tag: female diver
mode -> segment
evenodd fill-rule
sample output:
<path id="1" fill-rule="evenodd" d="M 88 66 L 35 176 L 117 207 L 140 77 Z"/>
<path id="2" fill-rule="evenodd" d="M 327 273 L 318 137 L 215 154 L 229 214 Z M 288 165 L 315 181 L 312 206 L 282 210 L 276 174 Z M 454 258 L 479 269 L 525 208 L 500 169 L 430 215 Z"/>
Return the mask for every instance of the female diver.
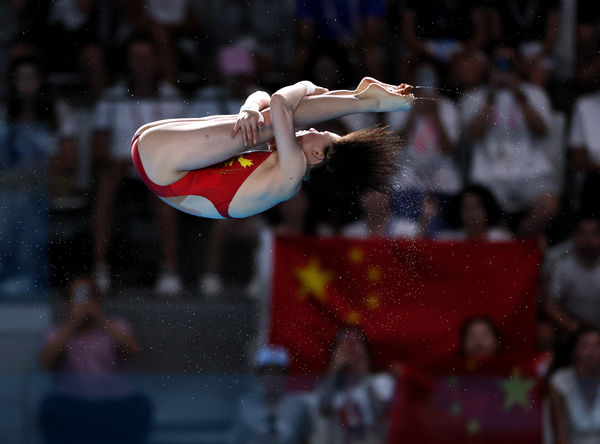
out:
<path id="1" fill-rule="evenodd" d="M 341 193 L 360 193 L 367 190 L 386 191 L 396 170 L 396 155 L 399 145 L 396 137 L 385 128 L 364 129 L 341 136 L 331 132 L 295 131 L 295 127 L 302 127 L 348 114 L 367 112 L 389 112 L 409 109 L 413 102 L 412 86 L 404 84 L 394 86 L 365 77 L 354 91 L 342 90 L 330 92 L 307 81 L 284 87 L 271 96 L 260 90 L 250 95 L 238 115 L 223 115 L 200 118 L 162 120 L 146 124 L 137 131 L 132 142 L 132 155 L 134 166 L 147 186 L 164 201 L 177 209 L 197 216 L 217 219 L 246 217 L 262 212 L 295 195 L 305 179 L 322 192 Z M 252 151 L 247 148 L 268 142 L 268 150 Z"/>

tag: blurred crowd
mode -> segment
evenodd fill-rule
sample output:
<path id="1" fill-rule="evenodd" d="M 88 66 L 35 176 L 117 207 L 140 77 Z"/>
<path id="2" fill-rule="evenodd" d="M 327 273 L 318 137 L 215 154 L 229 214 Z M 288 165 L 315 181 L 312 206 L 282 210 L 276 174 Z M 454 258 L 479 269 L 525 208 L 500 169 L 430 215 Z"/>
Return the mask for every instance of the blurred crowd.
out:
<path id="1" fill-rule="evenodd" d="M 540 276 L 538 347 L 551 358 L 540 372 L 550 380 L 551 427 L 558 443 L 600 443 L 600 124 L 600 4 L 595 0 L 357 0 L 259 0 L 248 2 L 229 0 L 60 0 L 9 0 L 0 3 L 0 68 L 6 79 L 1 90 L 0 156 L 0 300 L 40 300 L 48 293 L 47 282 L 67 290 L 69 304 L 84 293 L 85 307 L 72 307 L 71 323 L 52 330 L 41 360 L 48 369 L 114 371 L 123 357 L 134 357 L 140 349 L 127 322 L 105 318 L 95 301 L 116 296 L 124 285 L 147 285 L 153 297 L 169 299 L 184 297 L 217 299 L 233 289 L 257 300 L 266 326 L 271 278 L 273 242 L 276 235 L 306 235 L 500 242 L 535 237 L 545 257 Z M 269 92 L 305 78 L 330 89 L 351 89 L 366 75 L 391 83 L 414 84 L 417 99 L 411 111 L 368 115 L 352 115 L 321 124 L 323 129 L 342 133 L 379 124 L 389 125 L 402 139 L 396 190 L 392 195 L 371 193 L 356 199 L 324 196 L 307 186 L 298 195 L 265 214 L 244 220 L 194 221 L 160 202 L 137 181 L 130 162 L 130 139 L 138 127 L 152 120 L 237 113 L 247 95 L 259 88 Z M 328 375 L 319 385 L 311 407 L 282 393 L 290 357 L 284 349 L 259 348 L 254 361 L 264 391 L 241 404 L 237 442 L 313 442 L 384 443 L 385 423 L 394 389 L 388 375 L 373 375 L 368 356 L 368 343 L 360 331 L 341 331 L 332 352 Z M 465 353 L 496 353 L 498 331 L 485 317 L 472 322 L 463 339 Z M 146 419 L 151 409 L 142 398 L 125 398 Z M 102 343 L 104 365 L 91 356 L 85 342 Z M 231 274 L 233 249 L 251 273 Z M 133 268 L 147 268 L 149 277 L 126 281 Z M 46 414 L 65 401 L 65 393 L 48 400 Z M 185 269 L 192 249 L 199 256 L 192 271 Z M 68 348 L 75 358 L 62 353 L 69 341 L 79 344 Z M 552 357 L 566 346 L 559 366 Z M 159 247 L 143 248 L 149 237 Z M 267 339 L 261 328 L 257 344 Z"/>

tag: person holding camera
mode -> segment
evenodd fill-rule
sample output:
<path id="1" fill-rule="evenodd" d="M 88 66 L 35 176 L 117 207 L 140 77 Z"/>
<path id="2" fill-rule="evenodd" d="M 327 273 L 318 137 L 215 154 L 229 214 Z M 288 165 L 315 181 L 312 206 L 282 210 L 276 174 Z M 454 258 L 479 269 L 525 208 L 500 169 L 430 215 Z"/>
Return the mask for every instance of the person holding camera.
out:
<path id="1" fill-rule="evenodd" d="M 100 294 L 90 276 L 76 279 L 70 284 L 67 297 L 68 319 L 50 329 L 41 354 L 41 364 L 47 370 L 55 373 L 52 388 L 42 399 L 39 409 L 39 426 L 45 442 L 49 444 L 74 444 L 84 442 L 90 444 L 113 443 L 141 444 L 147 442 L 153 413 L 152 403 L 146 395 L 135 390 L 120 371 L 127 360 L 140 354 L 140 346 L 130 325 L 123 319 L 106 316 L 102 310 Z"/>
<path id="2" fill-rule="evenodd" d="M 389 424 L 388 412 L 395 388 L 395 381 L 392 375 L 386 372 L 375 373 L 372 361 L 372 350 L 368 339 L 363 331 L 357 327 L 347 327 L 339 330 L 329 350 L 330 354 L 326 373 L 312 394 L 314 429 L 310 443 L 319 444 L 372 444 L 386 442 Z"/>
<path id="3" fill-rule="evenodd" d="M 101 296 L 91 278 L 86 277 L 76 279 L 70 284 L 67 297 L 68 313 L 68 319 L 52 328 L 49 332 L 41 356 L 41 363 L 44 368 L 50 371 L 73 374 L 103 374 L 116 372 L 121 368 L 126 360 L 136 357 L 140 352 L 140 345 L 136 338 L 130 325 L 124 319 L 108 317 L 103 313 Z"/>
<path id="4" fill-rule="evenodd" d="M 505 213 L 510 214 L 514 229 L 522 236 L 542 234 L 559 209 L 559 185 L 553 176 L 553 170 L 546 148 L 547 144 L 545 139 L 551 124 L 551 104 L 547 95 L 541 88 L 523 81 L 517 71 L 518 61 L 516 49 L 508 46 L 499 46 L 494 51 L 487 84 L 464 96 L 461 102 L 461 109 L 467 136 L 472 144 L 472 161 L 469 174 L 470 182 L 488 187 L 496 197 Z"/>

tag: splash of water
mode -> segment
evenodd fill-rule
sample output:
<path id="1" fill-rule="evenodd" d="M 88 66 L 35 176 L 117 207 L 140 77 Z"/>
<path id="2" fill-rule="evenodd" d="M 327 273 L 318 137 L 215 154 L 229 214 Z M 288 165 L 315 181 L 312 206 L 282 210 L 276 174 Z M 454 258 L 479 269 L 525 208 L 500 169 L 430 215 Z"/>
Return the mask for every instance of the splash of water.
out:
<path id="1" fill-rule="evenodd" d="M 478 102 L 483 101 L 479 97 L 460 91 L 459 88 L 443 88 L 439 87 L 427 86 L 418 85 L 413 87 L 415 89 L 419 89 L 435 91 L 440 93 L 455 94 L 466 97 L 470 98 Z M 456 104 L 460 107 L 460 102 Z M 420 99 L 426 99 L 425 97 Z M 427 98 L 430 100 L 433 98 Z M 437 100 L 436 98 L 433 99 Z"/>

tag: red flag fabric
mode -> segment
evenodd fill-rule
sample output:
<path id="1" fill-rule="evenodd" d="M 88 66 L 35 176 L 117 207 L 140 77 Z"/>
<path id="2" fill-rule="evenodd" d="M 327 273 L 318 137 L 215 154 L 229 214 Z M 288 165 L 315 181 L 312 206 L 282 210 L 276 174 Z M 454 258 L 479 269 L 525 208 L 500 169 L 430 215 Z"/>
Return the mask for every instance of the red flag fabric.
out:
<path id="1" fill-rule="evenodd" d="M 432 373 L 412 368 L 404 368 L 398 379 L 397 389 L 390 416 L 391 425 L 387 444 L 415 443 L 434 444 L 442 442 L 448 444 L 534 444 L 541 442 L 542 401 L 543 397 L 541 379 L 536 375 L 534 361 L 523 361 L 523 365 L 515 365 L 512 357 L 499 355 L 484 362 L 468 360 L 447 363 L 446 373 Z"/>
<path id="2" fill-rule="evenodd" d="M 319 373 L 325 370 L 329 347 L 340 327 L 348 325 L 360 326 L 369 338 L 375 367 L 383 370 L 396 361 L 412 367 L 430 368 L 456 354 L 460 327 L 465 318 L 476 315 L 490 315 L 502 333 L 504 350 L 509 353 L 532 352 L 534 348 L 538 274 L 540 255 L 535 241 L 507 243 L 414 241 L 377 239 L 355 240 L 338 238 L 278 237 L 275 246 L 274 273 L 271 310 L 270 342 L 286 346 L 292 357 L 292 371 Z"/>

